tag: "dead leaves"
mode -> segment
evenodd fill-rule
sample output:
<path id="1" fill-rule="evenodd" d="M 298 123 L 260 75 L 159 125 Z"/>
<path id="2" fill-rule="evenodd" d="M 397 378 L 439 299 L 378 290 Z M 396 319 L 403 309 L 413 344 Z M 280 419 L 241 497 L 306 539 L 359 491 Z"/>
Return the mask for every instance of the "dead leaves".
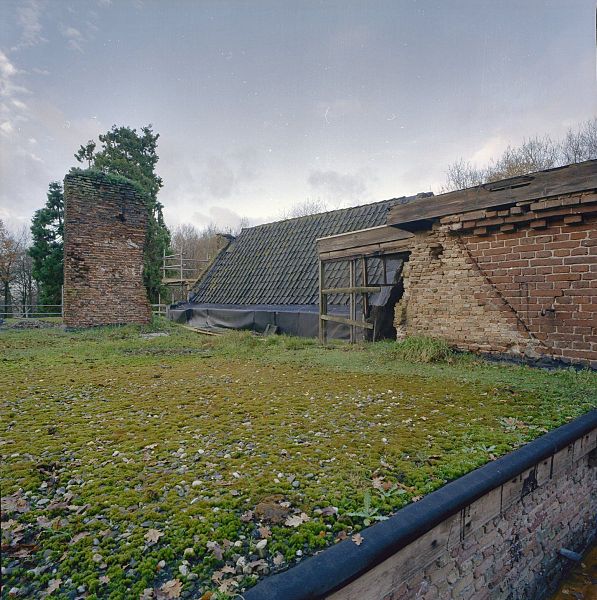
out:
<path id="1" fill-rule="evenodd" d="M 48 586 L 46 590 L 47 594 L 51 594 L 55 591 L 58 590 L 62 582 L 61 579 L 53 579 L 49 581 Z"/>
<path id="2" fill-rule="evenodd" d="M 359 546 L 363 543 L 364 539 L 363 536 L 359 533 L 355 533 L 357 534 L 352 535 L 351 540 L 358 546 Z"/>
<path id="3" fill-rule="evenodd" d="M 9 496 L 3 497 L 0 500 L 0 505 L 2 513 L 10 514 L 13 513 L 25 513 L 29 512 L 31 508 L 28 500 L 22 496 L 21 492 L 17 492 Z"/>
<path id="4" fill-rule="evenodd" d="M 146 541 L 150 546 L 156 544 L 159 540 L 164 534 L 164 533 L 152 528 L 153 529 L 150 529 L 145 533 L 144 538 Z"/>
<path id="5" fill-rule="evenodd" d="M 374 477 L 372 481 L 372 484 L 373 488 L 378 490 L 383 491 L 390 489 L 392 485 L 391 483 L 383 481 L 383 477 Z"/>
<path id="6" fill-rule="evenodd" d="M 383 476 L 377 476 L 372 479 L 372 487 L 379 492 L 382 497 L 387 498 L 395 494 L 400 495 L 408 493 L 415 493 L 416 488 L 407 486 L 398 481 L 392 483 L 388 481 L 385 481 Z"/>
<path id="7" fill-rule="evenodd" d="M 335 540 L 335 544 L 336 543 L 346 540 L 348 537 L 347 531 L 343 530 L 339 532 Z"/>
<path id="8" fill-rule="evenodd" d="M 2 544 L 1 549 L 2 553 L 15 558 L 26 558 L 39 549 L 39 546 L 35 544 L 25 544 L 17 543 L 14 545 Z"/>
<path id="9" fill-rule="evenodd" d="M 69 543 L 70 545 L 74 545 L 75 544 L 89 535 L 89 533 L 87 532 L 82 532 L 78 533 L 71 539 Z"/>
<path id="10" fill-rule="evenodd" d="M 306 513 L 302 512 L 301 514 L 289 516 L 284 522 L 285 525 L 289 527 L 297 527 L 301 525 L 306 522 L 310 521 L 310 517 Z"/>
<path id="11" fill-rule="evenodd" d="M 258 531 L 261 538 L 265 539 L 271 537 L 271 532 L 270 528 L 266 526 L 258 527 Z"/>
<path id="12" fill-rule="evenodd" d="M 223 551 L 221 547 L 218 543 L 219 542 L 211 541 L 206 544 L 207 549 L 211 551 L 214 556 L 217 560 L 223 560 Z"/>
<path id="13" fill-rule="evenodd" d="M 139 600 L 170 600 L 180 598 L 182 591 L 182 582 L 177 579 L 173 579 L 166 582 L 158 589 L 152 588 L 145 588 L 139 597 Z"/>
<path id="14" fill-rule="evenodd" d="M 253 518 L 254 514 L 252 510 L 248 510 L 241 515 L 240 520 L 245 523 L 250 522 Z"/>
<path id="15" fill-rule="evenodd" d="M 338 508 L 334 506 L 329 506 L 322 509 L 321 510 L 321 515 L 324 516 L 334 516 L 338 514 Z"/>
<path id="16" fill-rule="evenodd" d="M 182 582 L 176 578 L 172 580 L 168 581 L 162 585 L 158 592 L 157 597 L 160 600 L 163 598 L 168 600 L 173 599 L 179 598 L 181 594 L 182 588 Z"/>

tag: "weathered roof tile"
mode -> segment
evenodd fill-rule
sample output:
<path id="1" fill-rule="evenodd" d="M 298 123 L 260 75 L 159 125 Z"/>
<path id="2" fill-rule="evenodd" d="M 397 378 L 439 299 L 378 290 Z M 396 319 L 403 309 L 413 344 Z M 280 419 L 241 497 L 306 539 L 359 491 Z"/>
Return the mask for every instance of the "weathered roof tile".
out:
<path id="1" fill-rule="evenodd" d="M 266 224 L 244 229 L 226 251 L 222 252 L 195 287 L 192 301 L 200 303 L 246 305 L 270 304 L 277 305 L 305 305 L 317 303 L 318 289 L 318 257 L 315 243 L 318 238 L 383 225 L 390 207 L 408 202 L 416 197 L 390 200 Z M 326 286 L 337 287 L 346 276 L 339 264 L 326 273 Z"/>

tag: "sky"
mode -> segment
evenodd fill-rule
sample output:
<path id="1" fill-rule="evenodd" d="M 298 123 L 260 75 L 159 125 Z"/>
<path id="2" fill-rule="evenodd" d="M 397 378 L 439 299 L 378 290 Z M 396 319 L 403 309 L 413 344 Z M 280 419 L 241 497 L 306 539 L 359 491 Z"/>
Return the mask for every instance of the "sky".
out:
<path id="1" fill-rule="evenodd" d="M 595 36 L 595 4 L 593 0 L 234 0 L 0 0 L 0 218 L 14 230 L 28 225 L 35 210 L 43 206 L 49 182 L 62 179 L 71 167 L 78 165 L 73 156 L 80 145 L 118 124 L 138 129 L 150 123 L 159 137 L 157 172 L 165 182 L 159 196 L 170 227 L 185 223 L 235 229 L 244 217 L 251 224 L 276 220 L 293 206 L 307 201 L 323 203 L 330 209 L 441 189 L 448 165 L 460 158 L 482 165 L 511 145 L 537 134 L 560 137 L 570 128 L 597 115 Z"/>

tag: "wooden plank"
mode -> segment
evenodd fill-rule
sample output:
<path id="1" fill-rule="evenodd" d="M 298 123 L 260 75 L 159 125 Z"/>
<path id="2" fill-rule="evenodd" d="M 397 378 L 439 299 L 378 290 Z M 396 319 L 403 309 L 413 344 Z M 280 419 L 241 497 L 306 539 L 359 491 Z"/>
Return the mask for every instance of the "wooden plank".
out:
<path id="1" fill-rule="evenodd" d="M 322 293 L 323 289 L 325 276 L 324 269 L 324 264 L 321 259 L 319 262 L 319 335 L 320 343 L 325 344 L 327 340 L 327 323 L 323 318 L 327 312 L 327 296 Z"/>
<path id="2" fill-rule="evenodd" d="M 165 285 L 180 284 L 186 284 L 188 285 L 196 282 L 198 280 L 195 278 L 163 278 L 161 282 Z"/>
<path id="3" fill-rule="evenodd" d="M 321 290 L 320 294 L 328 295 L 338 293 L 344 293 L 348 294 L 353 293 L 376 293 L 381 291 L 381 287 L 377 286 L 356 286 L 354 287 L 328 288 Z"/>
<path id="4" fill-rule="evenodd" d="M 389 253 L 410 251 L 414 237 L 406 239 L 393 241 L 383 245 L 377 244 L 361 247 L 349 248 L 342 250 L 323 252 L 319 253 L 322 260 L 331 260 L 351 257 L 372 256 L 382 252 Z"/>
<path id="5" fill-rule="evenodd" d="M 388 212 L 387 225 L 402 226 L 418 221 L 436 218 L 457 213 L 464 213 L 485 208 L 510 205 L 520 201 L 537 200 L 554 196 L 597 189 L 597 159 L 537 173 L 519 178 L 514 178 L 431 197 L 422 198 L 408 204 L 394 206 Z"/>
<path id="6" fill-rule="evenodd" d="M 326 252 L 364 246 L 381 243 L 412 238 L 414 234 L 396 228 L 383 225 L 381 226 L 320 238 L 317 241 L 317 247 L 319 252 Z"/>
<path id="7" fill-rule="evenodd" d="M 182 327 L 186 329 L 203 335 L 214 336 L 218 336 L 223 335 L 223 332 L 220 332 L 203 329 L 194 327 L 187 325 L 181 325 Z"/>
<path id="8" fill-rule="evenodd" d="M 356 321 L 356 296 L 355 289 L 356 285 L 355 272 L 355 260 L 353 258 L 349 262 L 349 285 L 351 289 L 349 300 L 349 313 L 351 321 Z M 356 336 L 355 326 L 351 324 L 350 329 L 350 342 L 354 344 Z"/>
<path id="9" fill-rule="evenodd" d="M 367 261 L 365 257 L 361 257 L 362 279 L 363 287 L 368 288 L 368 282 Z M 367 294 L 364 294 L 362 298 L 363 308 L 363 317 L 364 319 L 368 316 L 369 312 L 369 299 Z"/>
<path id="10" fill-rule="evenodd" d="M 369 329 L 373 329 L 373 324 L 362 321 L 353 320 L 353 319 L 326 314 L 327 315 L 320 315 L 320 319 L 324 321 L 331 321 L 364 328 Z"/>

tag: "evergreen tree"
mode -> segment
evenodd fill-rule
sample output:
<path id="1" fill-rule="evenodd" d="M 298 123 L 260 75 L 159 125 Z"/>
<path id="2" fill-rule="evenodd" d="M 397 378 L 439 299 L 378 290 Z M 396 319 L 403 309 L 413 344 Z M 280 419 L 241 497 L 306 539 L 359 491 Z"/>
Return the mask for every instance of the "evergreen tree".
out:
<path id="1" fill-rule="evenodd" d="M 75 158 L 80 162 L 86 161 L 90 169 L 94 159 L 94 152 L 96 147 L 96 143 L 92 140 L 89 140 L 86 145 L 81 145 L 79 149 L 75 155 Z"/>
<path id="2" fill-rule="evenodd" d="M 64 203 L 62 186 L 60 182 L 50 182 L 48 191 L 46 205 L 35 212 L 31 225 L 32 243 L 29 253 L 33 260 L 32 274 L 39 286 L 39 304 L 61 304 L 61 293 L 63 281 L 63 237 Z"/>
<path id="3" fill-rule="evenodd" d="M 163 185 L 162 179 L 154 172 L 159 158 L 156 151 L 159 134 L 154 133 L 151 125 L 142 128 L 140 133 L 128 127 L 119 127 L 115 125 L 106 134 L 98 136 L 102 147 L 95 153 L 95 144 L 91 139 L 86 146 L 81 146 L 75 157 L 80 162 L 86 161 L 90 167 L 108 173 L 123 176 L 138 183 L 145 193 L 149 218 L 144 253 L 144 283 L 151 301 L 156 302 L 162 287 L 161 280 L 161 266 L 164 250 L 167 250 L 170 242 L 170 234 L 165 224 L 162 211 L 163 206 L 157 199 L 158 192 Z"/>

